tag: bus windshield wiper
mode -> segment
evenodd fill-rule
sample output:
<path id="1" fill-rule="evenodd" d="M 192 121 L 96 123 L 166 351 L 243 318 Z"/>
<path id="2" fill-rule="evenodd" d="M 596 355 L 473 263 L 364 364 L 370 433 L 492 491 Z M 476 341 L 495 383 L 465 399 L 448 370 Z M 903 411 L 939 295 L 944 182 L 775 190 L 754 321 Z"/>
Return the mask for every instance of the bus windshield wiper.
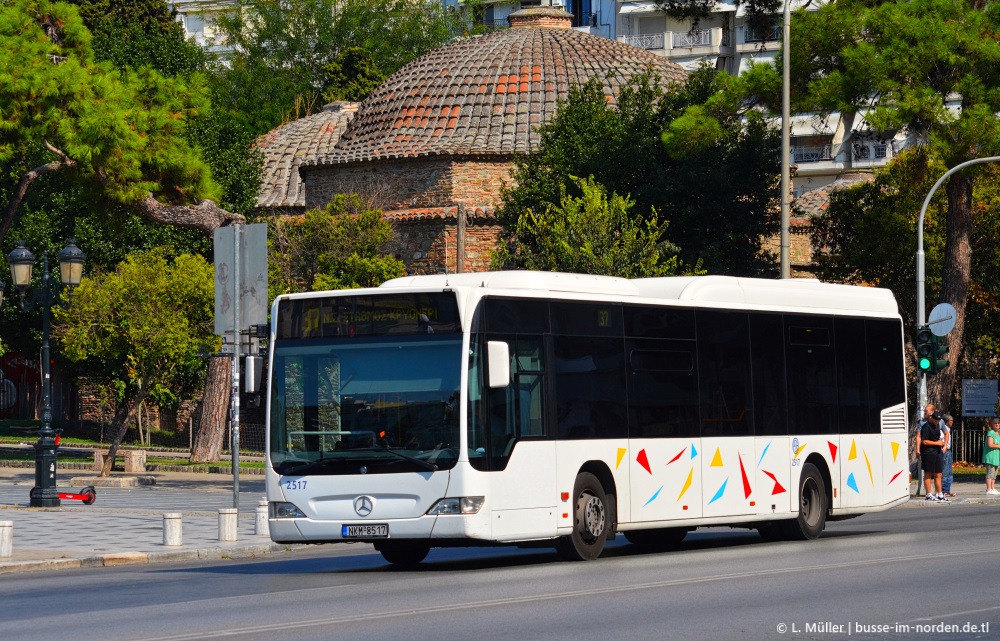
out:
<path id="1" fill-rule="evenodd" d="M 436 464 L 420 459 L 408 455 L 385 447 L 372 447 L 370 448 L 352 448 L 348 451 L 355 452 L 383 452 L 391 454 L 399 458 L 413 463 L 430 471 L 435 471 L 439 469 Z"/>

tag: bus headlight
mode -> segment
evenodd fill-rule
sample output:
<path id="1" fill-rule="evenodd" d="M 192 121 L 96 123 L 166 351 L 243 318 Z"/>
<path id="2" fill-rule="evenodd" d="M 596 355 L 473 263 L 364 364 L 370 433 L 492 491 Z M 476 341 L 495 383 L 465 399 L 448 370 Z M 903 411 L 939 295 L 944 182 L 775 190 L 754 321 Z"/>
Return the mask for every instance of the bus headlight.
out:
<path id="1" fill-rule="evenodd" d="M 272 502 L 269 504 L 270 508 L 270 518 L 304 518 L 306 515 L 293 504 L 288 502 Z"/>
<path id="2" fill-rule="evenodd" d="M 467 514 L 477 514 L 482 507 L 485 499 L 481 496 L 475 497 L 468 497 L 448 498 L 442 499 L 435 503 L 427 512 L 428 515 Z"/>

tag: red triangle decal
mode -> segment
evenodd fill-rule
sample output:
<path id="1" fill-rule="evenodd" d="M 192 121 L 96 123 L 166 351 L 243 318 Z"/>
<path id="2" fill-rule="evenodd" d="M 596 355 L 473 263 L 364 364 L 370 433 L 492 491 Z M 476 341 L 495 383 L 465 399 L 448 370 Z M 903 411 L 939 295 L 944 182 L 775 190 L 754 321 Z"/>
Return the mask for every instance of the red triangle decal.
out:
<path id="1" fill-rule="evenodd" d="M 836 455 L 838 448 L 838 447 L 831 442 L 828 441 L 828 445 L 831 453 L 833 463 L 834 462 L 836 461 Z"/>
<path id="2" fill-rule="evenodd" d="M 751 488 L 743 465 L 741 456 L 738 455 L 741 471 L 744 489 L 745 494 L 745 498 L 748 498 L 751 493 Z"/>
<path id="3" fill-rule="evenodd" d="M 783 493 L 787 490 L 778 482 L 775 476 L 771 473 L 764 470 L 760 470 L 765 474 L 773 480 L 774 480 L 775 484 L 772 492 L 772 496 L 778 494 Z"/>
<path id="4" fill-rule="evenodd" d="M 639 464 L 648 472 L 652 474 L 645 450 L 643 448 L 638 454 L 636 459 Z"/>
<path id="5" fill-rule="evenodd" d="M 680 451 L 675 457 L 669 461 L 667 465 L 668 465 L 674 462 L 680 458 L 684 453 L 687 449 L 686 447 Z"/>

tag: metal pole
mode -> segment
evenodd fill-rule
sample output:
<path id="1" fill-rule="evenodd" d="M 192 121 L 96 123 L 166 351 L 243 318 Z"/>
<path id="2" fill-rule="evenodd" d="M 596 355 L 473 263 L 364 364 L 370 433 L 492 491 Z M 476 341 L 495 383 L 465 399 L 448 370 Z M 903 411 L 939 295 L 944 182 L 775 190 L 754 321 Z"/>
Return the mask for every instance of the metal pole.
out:
<path id="1" fill-rule="evenodd" d="M 790 279 L 790 120 L 790 0 L 785 0 L 783 12 L 783 59 L 782 82 L 782 121 L 781 144 L 781 194 L 780 249 L 780 278 L 785 279 Z"/>
<path id="2" fill-rule="evenodd" d="M 232 414 L 231 421 L 231 463 L 233 478 L 233 507 L 239 509 L 239 392 L 240 386 L 239 361 L 242 344 L 240 324 L 240 245 L 241 225 L 236 223 L 234 237 L 234 276 L 233 280 L 234 320 L 234 348 L 232 362 L 232 376 L 231 399 Z"/>
<path id="3" fill-rule="evenodd" d="M 35 486 L 30 494 L 30 507 L 57 507 L 61 504 L 56 487 L 57 445 L 54 438 L 56 433 L 51 427 L 52 416 L 50 386 L 50 365 L 49 322 L 50 308 L 53 301 L 50 276 L 46 251 L 43 255 L 43 275 L 42 292 L 43 318 L 43 342 L 41 350 L 42 370 L 42 391 L 43 399 L 42 418 L 43 424 L 39 434 L 39 439 L 35 445 L 36 452 L 35 469 Z"/>
<path id="4" fill-rule="evenodd" d="M 936 190 L 953 174 L 963 169 L 974 165 L 1000 161 L 1000 156 L 975 159 L 961 163 L 950 169 L 937 180 L 925 198 L 921 207 L 918 220 L 918 244 L 916 256 L 917 314 L 916 326 L 919 330 L 926 322 L 925 309 L 925 256 L 923 244 L 924 225 L 926 210 Z M 920 412 L 928 403 L 926 373 L 921 373 L 918 397 Z"/>

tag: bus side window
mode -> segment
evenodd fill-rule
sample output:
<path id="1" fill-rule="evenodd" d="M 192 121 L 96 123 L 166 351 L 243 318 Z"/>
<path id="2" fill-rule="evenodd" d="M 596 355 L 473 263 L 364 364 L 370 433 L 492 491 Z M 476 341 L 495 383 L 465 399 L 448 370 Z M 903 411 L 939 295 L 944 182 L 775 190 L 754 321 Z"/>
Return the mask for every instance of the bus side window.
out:
<path id="1" fill-rule="evenodd" d="M 501 340 L 507 342 L 510 347 L 511 384 L 505 387 L 487 390 L 489 400 L 487 449 L 490 457 L 490 470 L 503 470 L 518 440 L 545 437 L 544 410 L 542 395 L 544 385 L 543 344 L 540 336 L 499 336 L 490 334 L 486 340 Z"/>

